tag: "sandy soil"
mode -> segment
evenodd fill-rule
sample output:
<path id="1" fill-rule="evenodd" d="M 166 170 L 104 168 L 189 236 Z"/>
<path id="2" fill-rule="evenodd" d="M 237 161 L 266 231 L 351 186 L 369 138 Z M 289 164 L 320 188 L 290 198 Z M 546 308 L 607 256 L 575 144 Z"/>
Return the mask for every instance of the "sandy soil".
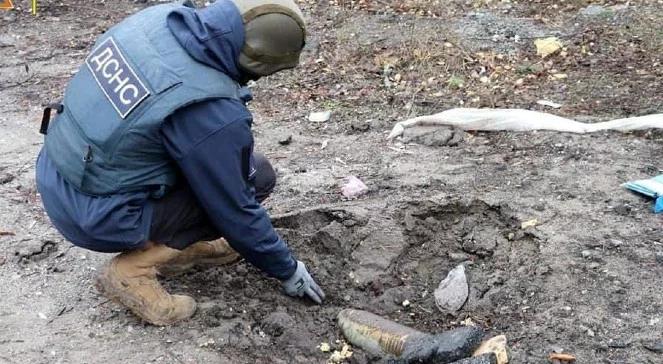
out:
<path id="1" fill-rule="evenodd" d="M 663 267 L 660 217 L 651 214 L 651 203 L 619 188 L 624 181 L 660 174 L 663 133 L 653 132 L 580 136 L 550 133 L 465 133 L 446 130 L 424 131 L 390 144 L 384 139 L 395 121 L 459 106 L 543 108 L 535 102 L 544 98 L 564 104 L 557 114 L 593 120 L 663 111 L 663 34 L 660 29 L 663 7 L 659 1 L 550 1 L 301 1 L 312 29 L 303 66 L 254 85 L 257 148 L 267 154 L 279 171 L 280 185 L 268 205 L 277 227 L 300 258 L 310 265 L 330 298 L 323 307 L 283 297 L 277 285 L 243 262 L 229 267 L 195 272 L 164 282 L 170 290 L 195 296 L 201 307 L 192 320 L 166 329 L 145 325 L 122 308 L 98 295 L 92 284 L 97 271 L 110 256 L 73 248 L 49 224 L 34 188 L 34 162 L 43 138 L 37 133 L 42 105 L 57 99 L 96 36 L 121 18 L 156 1 L 43 1 L 38 17 L 29 16 L 26 1 L 16 1 L 21 9 L 0 14 L 0 261 L 0 363 L 325 363 L 330 355 L 316 348 L 323 341 L 338 349 L 343 339 L 333 320 L 341 308 L 362 308 L 429 332 L 455 327 L 468 317 L 492 334 L 507 334 L 513 363 L 545 363 L 553 349 L 576 354 L 579 363 L 662 363 L 663 354 L 645 348 L 663 340 L 663 294 L 659 286 Z M 435 306 L 432 292 L 450 269 L 464 262 L 471 283 L 469 300 L 457 315 L 443 315 Z M 545 60 L 537 58 L 532 39 L 553 34 L 564 41 L 565 52 Z M 351 174 L 367 182 L 371 193 L 355 201 L 343 200 L 338 185 Z M 322 124 L 307 121 L 307 113 L 331 109 L 333 119 Z M 355 347 L 350 363 L 369 363 L 375 360 Z M 522 230 L 521 222 L 537 218 L 539 225 Z M 292 136 L 291 144 L 278 143 Z"/>

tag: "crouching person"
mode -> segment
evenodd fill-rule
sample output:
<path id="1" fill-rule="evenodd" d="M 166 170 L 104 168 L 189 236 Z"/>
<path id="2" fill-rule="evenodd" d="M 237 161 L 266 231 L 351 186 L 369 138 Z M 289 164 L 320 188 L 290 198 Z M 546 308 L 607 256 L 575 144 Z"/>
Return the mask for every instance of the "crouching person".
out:
<path id="1" fill-rule="evenodd" d="M 253 152 L 252 117 L 245 104 L 252 99 L 245 83 L 297 65 L 306 38 L 302 13 L 292 0 L 219 0 L 205 8 L 196 9 L 186 1 L 150 7 L 122 21 L 101 36 L 77 73 L 68 84 L 62 104 L 50 106 L 58 112 L 51 122 L 46 115 L 42 127 L 46 142 L 37 160 L 37 184 L 47 214 L 57 229 L 75 245 L 98 252 L 118 253 L 98 276 L 97 285 L 102 294 L 124 305 L 147 322 L 157 325 L 168 325 L 192 316 L 197 308 L 193 297 L 169 294 L 157 280 L 157 274 L 176 274 L 197 265 L 213 266 L 231 263 L 242 257 L 270 276 L 281 280 L 286 295 L 309 298 L 320 305 L 325 296 L 302 262 L 295 259 L 284 241 L 278 236 L 260 203 L 269 195 L 275 185 L 275 174 L 269 162 L 262 156 Z"/>

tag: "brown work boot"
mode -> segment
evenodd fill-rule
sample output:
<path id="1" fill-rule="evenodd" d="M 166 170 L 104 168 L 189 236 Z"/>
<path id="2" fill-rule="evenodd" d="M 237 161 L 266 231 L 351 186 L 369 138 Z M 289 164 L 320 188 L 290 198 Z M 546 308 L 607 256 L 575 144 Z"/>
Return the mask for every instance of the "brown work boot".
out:
<path id="1" fill-rule="evenodd" d="M 226 240 L 221 238 L 213 241 L 200 242 L 193 244 L 182 251 L 171 260 L 157 267 L 157 273 L 162 276 L 169 277 L 175 276 L 181 274 L 195 266 L 206 268 L 225 265 L 233 263 L 240 259 L 240 255 L 230 247 Z"/>
<path id="2" fill-rule="evenodd" d="M 97 279 L 96 285 L 98 290 L 105 296 L 127 307 L 135 314 L 151 324 L 162 326 L 169 325 L 192 316 L 196 309 L 196 304 L 193 298 L 182 295 L 172 295 L 167 292 L 156 279 L 156 266 L 160 265 L 176 256 L 180 252 L 163 245 L 150 243 L 149 247 L 145 249 L 122 253 L 112 259 Z"/>

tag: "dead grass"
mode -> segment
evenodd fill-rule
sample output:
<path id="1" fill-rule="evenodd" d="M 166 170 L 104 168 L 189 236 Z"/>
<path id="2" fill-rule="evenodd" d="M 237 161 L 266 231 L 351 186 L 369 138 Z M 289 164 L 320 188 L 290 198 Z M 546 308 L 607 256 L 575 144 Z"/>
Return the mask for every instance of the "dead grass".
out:
<path id="1" fill-rule="evenodd" d="M 637 9 L 616 12 L 609 17 L 588 19 L 578 18 L 578 11 L 591 2 L 583 0 L 563 1 L 530 1 L 511 4 L 514 13 L 527 8 L 531 17 L 561 14 L 549 28 L 558 29 L 569 35 L 562 39 L 565 47 L 563 52 L 544 60 L 537 56 L 531 39 L 525 39 L 516 53 L 504 54 L 493 48 L 478 52 L 470 50 L 461 29 L 451 30 L 452 17 L 441 19 L 421 18 L 421 14 L 391 16 L 385 13 L 395 8 L 407 11 L 427 6 L 426 11 L 432 11 L 443 2 L 417 0 L 403 1 L 340 1 L 310 6 L 334 6 L 338 12 L 327 20 L 327 25 L 313 29 L 319 42 L 314 56 L 295 72 L 296 83 L 287 74 L 274 80 L 278 84 L 297 84 L 285 93 L 289 99 L 306 109 L 332 109 L 347 113 L 368 111 L 380 108 L 382 114 L 397 118 L 436 112 L 453 107 L 500 107 L 540 109 L 536 101 L 546 99 L 565 105 L 555 113 L 570 116 L 587 115 L 607 117 L 647 113 L 663 108 L 663 73 L 661 58 L 663 54 L 662 5 L 649 5 L 651 1 L 631 2 Z M 447 9 L 462 9 L 456 16 L 463 16 L 472 9 L 489 9 L 504 6 L 507 1 L 448 1 Z M 602 1 L 593 4 L 620 5 L 625 1 Z M 508 14 L 503 16 L 518 19 L 520 15 Z"/>

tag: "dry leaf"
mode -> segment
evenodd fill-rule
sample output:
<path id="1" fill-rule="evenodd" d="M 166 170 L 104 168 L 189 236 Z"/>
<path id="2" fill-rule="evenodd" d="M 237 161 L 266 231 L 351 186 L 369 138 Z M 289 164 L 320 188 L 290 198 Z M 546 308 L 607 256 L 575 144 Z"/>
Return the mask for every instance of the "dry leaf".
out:
<path id="1" fill-rule="evenodd" d="M 538 219 L 533 219 L 521 223 L 521 229 L 526 229 L 530 227 L 534 227 L 539 224 L 539 223 Z"/>
<path id="2" fill-rule="evenodd" d="M 575 356 L 569 354 L 557 353 L 552 353 L 551 355 L 550 353 L 549 359 L 552 360 L 570 361 L 574 361 L 576 360 Z"/>
<path id="3" fill-rule="evenodd" d="M 563 45 L 559 39 L 555 37 L 548 37 L 550 38 L 539 39 L 535 40 L 534 43 L 537 49 L 537 55 L 540 55 L 543 59 L 558 52 L 562 50 Z"/>

